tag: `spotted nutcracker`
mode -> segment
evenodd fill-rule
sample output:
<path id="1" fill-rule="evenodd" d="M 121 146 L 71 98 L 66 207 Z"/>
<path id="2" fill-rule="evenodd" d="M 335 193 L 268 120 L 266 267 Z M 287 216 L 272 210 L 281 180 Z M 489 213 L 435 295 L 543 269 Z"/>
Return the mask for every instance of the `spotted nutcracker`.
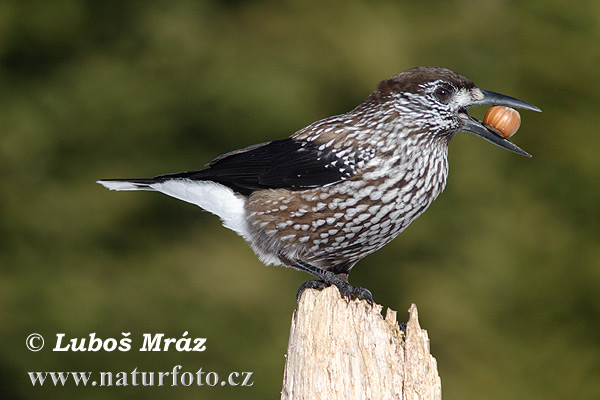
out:
<path id="1" fill-rule="evenodd" d="M 224 226 L 244 237 L 263 263 L 288 266 L 311 274 L 319 279 L 304 283 L 300 289 L 336 285 L 344 296 L 362 298 L 372 302 L 370 290 L 348 284 L 348 274 L 359 260 L 390 242 L 426 209 L 444 189 L 448 172 L 448 146 L 451 138 L 459 131 L 468 131 L 516 154 L 530 156 L 514 144 L 492 132 L 479 121 L 467 114 L 467 108 L 476 105 L 500 105 L 538 111 L 537 107 L 518 99 L 481 89 L 459 74 L 440 67 L 417 67 L 381 82 L 362 104 L 349 112 L 315 122 L 285 139 L 259 144 L 224 154 L 209 162 L 206 169 L 163 175 L 148 179 L 110 179 L 97 182 L 112 190 L 142 190 L 157 191 L 196 205 L 220 217 Z"/>

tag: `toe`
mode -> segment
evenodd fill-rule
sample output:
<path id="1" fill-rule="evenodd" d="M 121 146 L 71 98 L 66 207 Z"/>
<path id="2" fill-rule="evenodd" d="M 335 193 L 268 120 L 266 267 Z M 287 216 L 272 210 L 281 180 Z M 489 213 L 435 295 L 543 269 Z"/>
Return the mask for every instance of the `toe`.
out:
<path id="1" fill-rule="evenodd" d="M 354 287 L 354 291 L 353 293 L 354 297 L 360 300 L 366 300 L 372 308 L 374 302 L 373 299 L 372 293 L 367 289 L 363 287 Z"/>
<path id="2" fill-rule="evenodd" d="M 306 289 L 316 289 L 320 290 L 330 285 L 326 284 L 323 280 L 311 280 L 302 284 L 299 289 L 298 289 L 296 298 L 297 302 L 299 302 L 302 294 Z"/>

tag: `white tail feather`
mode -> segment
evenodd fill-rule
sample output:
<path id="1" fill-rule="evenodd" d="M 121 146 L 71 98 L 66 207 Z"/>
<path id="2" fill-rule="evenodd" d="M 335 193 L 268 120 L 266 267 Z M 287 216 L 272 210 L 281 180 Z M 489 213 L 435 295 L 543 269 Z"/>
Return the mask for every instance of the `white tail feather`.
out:
<path id="1" fill-rule="evenodd" d="M 109 180 L 96 182 L 111 190 L 123 191 L 132 190 L 142 190 L 157 191 L 178 199 L 197 205 L 207 211 L 220 217 L 224 226 L 234 231 L 246 239 L 248 236 L 248 231 L 245 218 L 245 197 L 236 193 L 231 189 L 223 185 L 210 181 L 199 181 L 187 179 L 171 179 L 160 182 L 143 184 L 125 181 L 113 181 Z"/>
<path id="2" fill-rule="evenodd" d="M 108 189 L 119 191 L 144 190 L 154 191 L 154 189 L 148 185 L 144 185 L 138 184 L 134 182 L 115 180 L 100 180 L 95 183 L 101 184 Z"/>

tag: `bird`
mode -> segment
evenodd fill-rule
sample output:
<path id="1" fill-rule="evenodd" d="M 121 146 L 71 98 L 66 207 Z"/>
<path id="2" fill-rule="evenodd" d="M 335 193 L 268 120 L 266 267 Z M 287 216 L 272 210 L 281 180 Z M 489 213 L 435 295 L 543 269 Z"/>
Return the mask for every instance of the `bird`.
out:
<path id="1" fill-rule="evenodd" d="M 319 120 L 297 131 L 287 138 L 258 144 L 226 153 L 209 162 L 204 169 L 160 175 L 142 179 L 104 179 L 96 182 L 109 189 L 120 191 L 136 190 L 155 191 L 194 204 L 219 217 L 224 225 L 245 239 L 261 261 L 268 265 L 281 265 L 305 272 L 316 278 L 303 284 L 297 292 L 298 298 L 306 288 L 322 288 L 335 285 L 345 299 L 356 298 L 374 304 L 371 290 L 348 283 L 348 275 L 359 260 L 380 249 L 394 239 L 425 211 L 445 188 L 448 174 L 448 147 L 451 139 L 459 130 L 471 133 L 514 153 L 530 157 L 527 152 L 493 132 L 481 122 L 467 113 L 469 107 L 479 105 L 498 105 L 540 112 L 540 108 L 519 99 L 479 88 L 464 76 L 443 67 L 416 67 L 380 82 L 374 91 L 359 105 L 349 112 Z"/>

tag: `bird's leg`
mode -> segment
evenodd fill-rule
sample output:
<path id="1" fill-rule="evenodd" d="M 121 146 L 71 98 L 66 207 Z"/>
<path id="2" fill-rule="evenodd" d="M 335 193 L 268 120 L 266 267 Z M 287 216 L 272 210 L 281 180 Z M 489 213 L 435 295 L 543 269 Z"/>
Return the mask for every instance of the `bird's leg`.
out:
<path id="1" fill-rule="evenodd" d="M 320 279 L 318 280 L 310 280 L 301 285 L 297 294 L 298 302 L 304 290 L 308 288 L 321 289 L 329 286 L 334 285 L 338 288 L 342 296 L 348 299 L 355 298 L 360 300 L 365 299 L 372 307 L 373 303 L 373 298 L 371 293 L 367 288 L 353 286 L 339 275 L 332 272 L 312 265 L 302 261 L 299 261 L 291 267 L 306 272 Z M 344 278 L 348 275 L 344 274 Z"/>

